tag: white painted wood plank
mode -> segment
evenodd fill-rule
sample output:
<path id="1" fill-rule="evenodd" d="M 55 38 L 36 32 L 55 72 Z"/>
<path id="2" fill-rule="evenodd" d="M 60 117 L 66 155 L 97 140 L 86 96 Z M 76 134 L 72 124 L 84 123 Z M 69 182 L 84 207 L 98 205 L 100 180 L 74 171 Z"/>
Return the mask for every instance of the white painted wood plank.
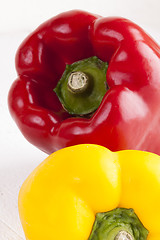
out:
<path id="1" fill-rule="evenodd" d="M 9 226 L 7 224 L 0 220 L 0 239 L 11 240 L 23 240 L 26 239 L 22 237 L 18 234 Z"/>

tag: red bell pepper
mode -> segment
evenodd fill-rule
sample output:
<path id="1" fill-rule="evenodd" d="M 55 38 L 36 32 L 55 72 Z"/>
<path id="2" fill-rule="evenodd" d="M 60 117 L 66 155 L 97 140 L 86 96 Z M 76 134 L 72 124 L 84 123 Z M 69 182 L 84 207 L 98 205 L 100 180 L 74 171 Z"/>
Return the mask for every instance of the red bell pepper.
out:
<path id="1" fill-rule="evenodd" d="M 24 41 L 19 48 L 16 55 L 16 67 L 18 75 L 18 79 L 13 83 L 9 93 L 9 109 L 19 128 L 27 140 L 45 152 L 49 154 L 59 149 L 64 147 L 82 143 L 92 143 L 102 145 L 114 151 L 124 149 L 136 149 L 145 150 L 160 154 L 160 46 L 138 26 L 127 19 L 115 17 L 105 18 L 82 11 L 76 10 L 60 14 L 41 25 L 28 37 Z M 108 67 L 106 75 L 107 87 L 100 100 L 100 105 L 85 115 L 78 113 L 78 115 L 64 109 L 64 98 L 60 96 L 60 102 L 56 94 L 57 92 L 61 95 L 61 91 L 59 87 L 64 80 L 58 80 L 63 78 L 66 65 L 70 68 L 72 74 L 72 63 L 77 66 L 75 62 L 83 59 L 87 62 L 92 56 L 97 56 L 99 61 L 108 62 Z M 93 76 L 99 76 L 93 72 Z M 85 107 L 85 101 L 81 104 Z M 99 97 L 96 96 L 93 102 Z"/>

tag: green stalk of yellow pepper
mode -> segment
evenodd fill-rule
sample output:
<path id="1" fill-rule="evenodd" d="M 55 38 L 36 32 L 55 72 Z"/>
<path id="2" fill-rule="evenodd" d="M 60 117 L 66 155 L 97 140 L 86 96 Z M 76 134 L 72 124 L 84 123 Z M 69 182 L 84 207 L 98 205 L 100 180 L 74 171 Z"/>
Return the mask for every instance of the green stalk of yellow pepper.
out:
<path id="1" fill-rule="evenodd" d="M 112 152 L 101 146 L 84 144 L 62 149 L 52 154 L 34 170 L 22 185 L 19 195 L 19 209 L 20 217 L 27 240 L 65 240 L 122 240 L 156 240 L 160 239 L 160 156 L 156 155 L 152 153 L 132 150 L 127 150 L 116 152 Z"/>

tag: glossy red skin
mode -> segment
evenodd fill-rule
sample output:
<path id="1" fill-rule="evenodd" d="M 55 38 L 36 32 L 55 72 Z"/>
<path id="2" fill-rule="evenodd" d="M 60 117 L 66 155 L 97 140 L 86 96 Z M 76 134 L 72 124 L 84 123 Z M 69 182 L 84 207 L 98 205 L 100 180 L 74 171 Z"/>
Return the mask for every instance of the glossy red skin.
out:
<path id="1" fill-rule="evenodd" d="M 43 151 L 49 154 L 59 149 L 76 144 L 86 143 L 90 143 L 102 145 L 114 151 L 125 149 L 136 149 L 149 151 L 160 154 L 160 48 L 140 27 L 128 20 L 121 18 L 105 18 L 82 11 L 76 10 L 62 13 L 46 22 L 39 27 L 22 43 L 17 52 L 16 57 L 16 67 L 18 75 L 18 79 L 13 83 L 9 93 L 9 109 L 19 128 L 27 140 Z M 65 112 L 53 90 L 65 69 L 65 65 L 95 55 L 104 61 L 108 61 L 109 65 L 107 73 L 107 82 L 110 88 L 104 97 L 100 106 L 90 119 L 74 117 Z"/>

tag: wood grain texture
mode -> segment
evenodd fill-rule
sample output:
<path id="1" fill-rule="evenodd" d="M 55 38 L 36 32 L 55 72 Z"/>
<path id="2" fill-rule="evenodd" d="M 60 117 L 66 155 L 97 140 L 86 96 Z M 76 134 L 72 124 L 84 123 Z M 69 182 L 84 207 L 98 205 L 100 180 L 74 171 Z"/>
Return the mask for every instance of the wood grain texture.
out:
<path id="1" fill-rule="evenodd" d="M 7 240 L 24 240 L 24 238 L 17 233 L 7 224 L 0 220 L 0 235 L 2 240 L 4 239 Z"/>

